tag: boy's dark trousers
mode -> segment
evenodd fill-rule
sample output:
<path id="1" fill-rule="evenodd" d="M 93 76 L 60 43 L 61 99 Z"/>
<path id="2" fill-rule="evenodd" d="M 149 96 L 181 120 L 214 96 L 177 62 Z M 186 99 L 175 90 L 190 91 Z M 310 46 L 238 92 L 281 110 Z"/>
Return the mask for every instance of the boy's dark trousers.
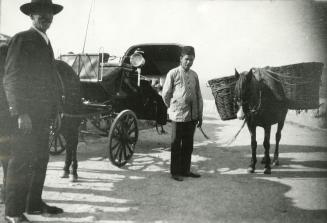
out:
<path id="1" fill-rule="evenodd" d="M 193 144 L 194 134 L 196 126 L 196 121 L 190 121 L 188 122 L 172 122 L 171 148 L 171 162 L 170 171 L 172 175 L 181 175 L 179 176 L 187 175 L 190 171 L 191 161 L 191 157 L 193 150 Z"/>

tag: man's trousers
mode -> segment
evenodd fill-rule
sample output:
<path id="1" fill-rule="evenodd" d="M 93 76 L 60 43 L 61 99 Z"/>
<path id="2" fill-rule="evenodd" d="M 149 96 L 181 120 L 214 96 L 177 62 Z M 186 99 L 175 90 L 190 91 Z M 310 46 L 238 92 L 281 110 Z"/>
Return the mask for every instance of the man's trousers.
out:
<path id="1" fill-rule="evenodd" d="M 11 137 L 7 135 L 0 135 L 0 159 L 3 171 L 3 178 L 1 192 L 0 197 L 1 195 L 1 202 L 4 202 L 5 200 L 5 192 L 6 184 L 7 170 L 10 154 L 11 147 L 12 143 L 11 141 L 12 141 Z"/>
<path id="2" fill-rule="evenodd" d="M 170 171 L 172 175 L 187 175 L 190 171 L 191 161 L 191 157 L 193 150 L 193 142 L 195 129 L 196 125 L 196 121 L 190 121 L 188 122 L 172 122 L 171 148 L 171 162 Z"/>
<path id="3" fill-rule="evenodd" d="M 8 167 L 6 186 L 5 214 L 8 216 L 19 216 L 27 210 L 40 210 L 41 208 L 43 187 L 45 179 L 47 166 L 49 159 L 49 151 L 48 147 L 50 115 L 45 114 L 31 115 L 32 125 L 32 131 L 29 135 L 18 131 L 14 136 Z"/>

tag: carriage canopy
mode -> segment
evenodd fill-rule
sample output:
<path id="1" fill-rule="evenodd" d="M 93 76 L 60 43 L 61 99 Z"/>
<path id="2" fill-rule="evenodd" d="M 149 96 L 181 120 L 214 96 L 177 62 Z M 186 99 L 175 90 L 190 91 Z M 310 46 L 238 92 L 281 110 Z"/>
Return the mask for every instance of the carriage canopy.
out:
<path id="1" fill-rule="evenodd" d="M 76 54 L 70 53 L 61 55 L 59 59 L 64 61 L 70 65 L 78 75 L 81 81 L 88 82 L 97 82 L 102 80 L 102 78 L 106 78 L 110 76 L 110 79 L 117 79 L 115 74 L 119 73 L 120 68 L 128 69 L 132 69 L 132 67 L 129 60 L 131 55 L 138 49 L 143 52 L 143 56 L 146 62 L 142 68 L 142 75 L 150 78 L 153 77 L 161 77 L 166 75 L 169 70 L 179 65 L 180 49 L 181 45 L 177 44 L 140 44 L 132 46 L 128 49 L 122 58 L 119 62 L 106 62 L 101 66 L 102 61 L 101 54 Z"/>

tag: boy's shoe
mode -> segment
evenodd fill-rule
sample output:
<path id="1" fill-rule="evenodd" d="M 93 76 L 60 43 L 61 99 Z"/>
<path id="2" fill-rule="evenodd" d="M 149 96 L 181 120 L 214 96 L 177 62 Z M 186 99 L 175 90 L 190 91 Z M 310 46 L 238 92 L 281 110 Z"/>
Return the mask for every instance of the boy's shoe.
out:
<path id="1" fill-rule="evenodd" d="M 65 171 L 64 170 L 63 176 L 62 174 L 61 178 L 69 178 L 69 172 Z"/>

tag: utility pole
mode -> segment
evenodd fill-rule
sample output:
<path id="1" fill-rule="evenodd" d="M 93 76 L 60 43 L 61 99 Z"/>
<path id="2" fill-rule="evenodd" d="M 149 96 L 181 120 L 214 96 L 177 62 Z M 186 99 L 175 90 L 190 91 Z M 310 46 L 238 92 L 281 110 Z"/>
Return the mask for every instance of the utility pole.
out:
<path id="1" fill-rule="evenodd" d="M 2 0 L 0 0 L 0 32 L 1 34 L 2 26 L 2 22 L 1 24 L 2 20 L 1 22 L 2 14 Z"/>

